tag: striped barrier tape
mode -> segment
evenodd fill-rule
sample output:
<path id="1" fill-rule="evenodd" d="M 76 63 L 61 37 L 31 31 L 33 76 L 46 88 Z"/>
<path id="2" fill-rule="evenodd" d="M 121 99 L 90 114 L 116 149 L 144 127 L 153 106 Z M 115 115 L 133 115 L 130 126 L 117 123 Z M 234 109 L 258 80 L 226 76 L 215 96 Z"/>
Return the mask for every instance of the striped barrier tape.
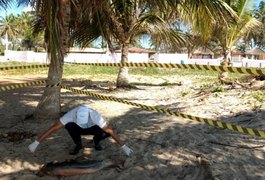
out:
<path id="1" fill-rule="evenodd" d="M 55 84 L 50 84 L 49 86 L 47 83 L 45 87 L 56 87 L 61 85 L 61 83 L 57 83 Z"/>
<path id="2" fill-rule="evenodd" d="M 178 117 L 186 118 L 191 120 L 196 121 L 210 125 L 216 127 L 224 129 L 228 129 L 234 131 L 251 135 L 253 135 L 265 138 L 265 131 L 262 131 L 244 127 L 241 126 L 223 122 L 210 119 L 203 118 L 189 115 L 181 113 L 174 112 L 168 109 L 163 109 L 153 106 L 149 106 L 132 102 L 124 100 L 120 98 L 116 98 L 111 96 L 106 96 L 87 91 L 81 90 L 76 89 L 68 86 L 62 85 L 61 86 L 62 88 L 79 94 L 83 94 L 98 98 L 99 99 L 113 101 L 138 107 L 142 108 L 146 110 L 159 112 Z"/>
<path id="3" fill-rule="evenodd" d="M 8 67 L 0 67 L 0 71 L 11 70 L 23 69 L 27 69 L 42 68 L 46 68 L 50 66 L 46 64 L 42 64 L 44 65 L 34 65 L 20 66 L 16 66 L 10 67 L 12 66 Z"/>
<path id="4" fill-rule="evenodd" d="M 26 87 L 39 85 L 46 84 L 47 80 L 38 80 L 40 81 L 35 81 L 24 83 L 20 83 L 4 86 L 0 86 L 0 92 L 2 91 L 6 91 L 15 89 L 22 88 Z M 60 86 L 60 83 L 56 83 L 56 84 L 47 85 L 44 87 L 53 87 Z"/>
<path id="5" fill-rule="evenodd" d="M 0 86 L 0 91 L 6 91 L 14 89 L 23 88 L 25 87 L 38 85 L 45 84 L 46 82 L 46 80 L 42 80 L 38 81 L 34 81 L 25 83 L 21 83 L 15 84 L 4 86 Z"/>
<path id="6" fill-rule="evenodd" d="M 239 73 L 246 74 L 261 75 L 265 75 L 265 69 L 257 68 L 249 68 L 239 67 L 219 66 L 206 65 L 188 64 L 181 64 L 161 63 L 77 63 L 67 62 L 65 63 L 71 64 L 90 65 L 97 66 L 101 66 L 120 67 L 148 67 L 167 68 L 173 68 L 186 69 L 203 70 L 207 70 L 221 72 L 226 72 Z"/>

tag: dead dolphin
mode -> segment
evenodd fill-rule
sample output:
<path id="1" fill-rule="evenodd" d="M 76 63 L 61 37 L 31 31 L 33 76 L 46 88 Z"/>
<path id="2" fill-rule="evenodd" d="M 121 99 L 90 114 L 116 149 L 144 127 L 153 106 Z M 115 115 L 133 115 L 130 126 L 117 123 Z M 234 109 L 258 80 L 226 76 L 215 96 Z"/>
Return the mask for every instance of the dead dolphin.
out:
<path id="1" fill-rule="evenodd" d="M 46 176 L 44 175 L 53 176 L 69 176 L 87 174 L 93 173 L 108 167 L 116 167 L 120 169 L 124 168 L 124 163 L 122 162 L 118 163 L 114 163 L 113 161 L 108 159 L 106 160 L 97 160 L 81 159 L 83 160 L 77 159 L 73 159 L 75 160 L 68 160 L 61 162 L 52 162 L 48 163 L 41 167 L 41 168 L 37 174 L 39 176 Z"/>

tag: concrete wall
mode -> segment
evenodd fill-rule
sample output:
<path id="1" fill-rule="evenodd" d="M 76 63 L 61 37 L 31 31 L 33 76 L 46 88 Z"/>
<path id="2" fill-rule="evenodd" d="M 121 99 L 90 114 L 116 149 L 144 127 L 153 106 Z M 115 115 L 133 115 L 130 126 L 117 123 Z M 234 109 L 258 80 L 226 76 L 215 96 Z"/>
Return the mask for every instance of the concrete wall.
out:
<path id="1" fill-rule="evenodd" d="M 0 62 L 5 62 L 5 56 L 0 56 Z"/>
<path id="2" fill-rule="evenodd" d="M 189 59 L 186 61 L 184 61 L 184 64 L 193 64 L 204 65 L 208 65 L 219 66 L 221 62 L 221 59 Z"/>
<path id="3" fill-rule="evenodd" d="M 161 63 L 175 63 L 179 64 L 183 62 L 184 60 L 184 62 L 187 61 L 188 57 L 188 54 L 176 54 L 178 53 L 174 54 L 161 53 L 157 54 L 157 58 L 156 62 Z"/>
<path id="4" fill-rule="evenodd" d="M 32 51 L 17 51 L 5 50 L 5 60 L 8 61 L 28 62 L 31 63 L 48 63 L 47 53 L 36 53 Z"/>
<path id="5" fill-rule="evenodd" d="M 119 63 L 121 60 L 121 53 L 117 53 L 113 54 L 109 53 L 103 54 L 89 53 L 91 54 L 83 53 L 69 53 L 65 58 L 65 62 L 87 63 Z M 148 59 L 148 54 L 142 53 L 129 53 L 128 57 L 128 61 L 131 62 L 148 62 L 149 58 Z"/>
<path id="6" fill-rule="evenodd" d="M 222 58 L 216 59 L 188 59 L 188 54 L 168 54 L 162 53 L 154 54 L 150 56 L 146 53 L 129 53 L 128 60 L 130 62 L 147 62 L 168 63 L 187 64 L 210 65 L 214 65 L 219 66 Z M 117 53 L 113 54 L 109 53 L 69 53 L 65 58 L 65 62 L 88 63 L 119 63 L 121 59 L 121 53 Z M 4 57 L 0 58 L 0 61 L 8 61 L 6 60 L 23 62 L 38 63 L 49 63 L 47 57 L 47 53 L 37 53 L 30 51 L 13 51 L 7 50 Z M 265 68 L 265 60 L 252 60 L 245 58 L 241 60 L 236 59 L 232 61 L 232 66 L 239 67 L 248 67 Z"/>

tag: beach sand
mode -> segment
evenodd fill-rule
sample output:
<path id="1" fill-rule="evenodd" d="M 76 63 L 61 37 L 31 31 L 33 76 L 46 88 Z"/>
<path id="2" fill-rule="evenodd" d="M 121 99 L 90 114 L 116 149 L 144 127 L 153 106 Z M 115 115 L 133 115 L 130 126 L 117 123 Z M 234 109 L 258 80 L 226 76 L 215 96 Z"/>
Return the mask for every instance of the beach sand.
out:
<path id="1" fill-rule="evenodd" d="M 80 103 L 85 103 L 102 114 L 119 135 L 134 152 L 131 157 L 125 157 L 122 153 L 119 146 L 110 138 L 102 140 L 103 152 L 94 150 L 91 136 L 83 136 L 84 150 L 74 157 L 67 153 L 75 146 L 65 129 L 61 129 L 39 145 L 35 153 L 29 151 L 28 146 L 34 138 L 53 124 L 53 120 L 34 120 L 31 115 L 36 107 L 44 89 L 42 86 L 36 86 L 0 92 L 0 174 L 0 180 L 63 179 L 79 180 L 92 179 L 114 179 L 118 180 L 131 179 L 185 179 L 189 180 L 212 179 L 265 179 L 265 139 L 259 137 L 221 129 L 197 122 L 156 112 L 149 111 L 129 105 L 116 102 L 101 100 L 63 90 L 61 96 L 63 113 Z M 260 130 L 265 130 L 265 102 L 250 97 L 251 93 L 255 93 L 256 89 L 227 88 L 224 92 L 215 93 L 203 91 L 199 84 L 194 82 L 196 78 L 188 80 L 178 76 L 167 77 L 167 84 L 164 78 L 159 78 L 132 76 L 132 80 L 139 89 L 121 90 L 111 90 L 107 89 L 115 82 L 97 82 L 93 84 L 93 81 L 81 82 L 66 82 L 69 86 L 81 88 L 105 95 L 117 97 L 130 101 L 151 106 L 156 106 L 187 114 L 229 122 Z M 36 174 L 43 164 L 53 161 L 63 161 L 67 159 L 73 159 L 79 156 L 85 156 L 91 159 L 105 159 L 110 156 L 126 158 L 125 169 L 121 171 L 114 168 L 104 169 L 92 174 L 69 177 L 38 177 Z"/>

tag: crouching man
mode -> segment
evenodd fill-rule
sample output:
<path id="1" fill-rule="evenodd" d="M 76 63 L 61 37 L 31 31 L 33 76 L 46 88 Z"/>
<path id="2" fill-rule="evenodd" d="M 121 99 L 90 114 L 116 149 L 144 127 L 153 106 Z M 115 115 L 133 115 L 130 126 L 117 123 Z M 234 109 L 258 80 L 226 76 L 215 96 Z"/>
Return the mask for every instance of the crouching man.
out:
<path id="1" fill-rule="evenodd" d="M 68 112 L 57 121 L 41 135 L 37 137 L 35 141 L 31 144 L 28 147 L 31 152 L 35 152 L 35 151 L 39 144 L 53 133 L 54 133 L 60 129 L 65 126 L 65 128 L 68 132 L 72 139 L 75 144 L 75 148 L 68 154 L 74 155 L 78 154 L 83 147 L 81 139 L 81 135 L 93 135 L 94 146 L 96 150 L 102 150 L 100 143 L 100 141 L 110 136 L 115 140 L 117 144 L 119 144 L 123 152 L 128 156 L 134 151 L 124 144 L 124 143 L 118 136 L 114 131 L 106 122 L 104 118 L 96 111 L 82 104 Z"/>

